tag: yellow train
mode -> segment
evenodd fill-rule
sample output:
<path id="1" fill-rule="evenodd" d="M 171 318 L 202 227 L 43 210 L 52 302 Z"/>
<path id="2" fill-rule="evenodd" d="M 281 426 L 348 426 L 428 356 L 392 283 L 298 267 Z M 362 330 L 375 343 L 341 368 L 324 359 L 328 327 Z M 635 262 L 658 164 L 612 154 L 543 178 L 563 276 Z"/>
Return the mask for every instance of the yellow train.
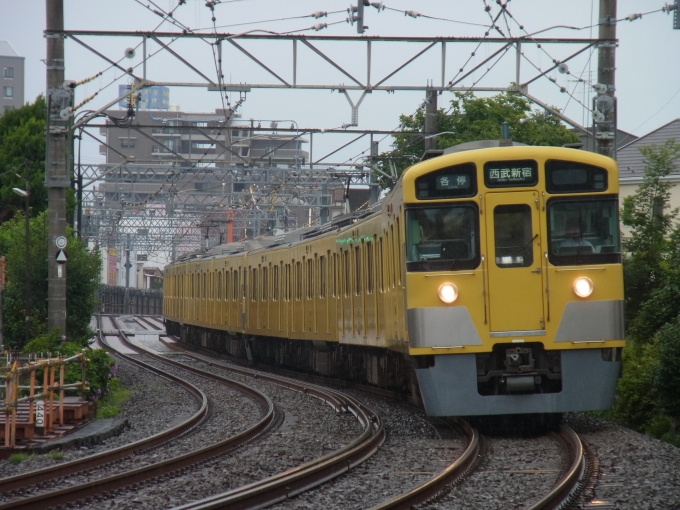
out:
<path id="1" fill-rule="evenodd" d="M 609 408 L 612 404 L 624 342 L 623 319 L 623 287 L 618 216 L 618 171 L 615 161 L 597 154 L 566 148 L 500 145 L 496 142 L 466 144 L 448 149 L 444 155 L 410 166 L 375 211 L 354 214 L 319 227 L 303 229 L 281 236 L 225 245 L 205 255 L 189 257 L 166 267 L 163 313 L 168 331 L 184 341 L 253 360 L 410 391 L 431 416 L 460 416 L 558 412 Z"/>

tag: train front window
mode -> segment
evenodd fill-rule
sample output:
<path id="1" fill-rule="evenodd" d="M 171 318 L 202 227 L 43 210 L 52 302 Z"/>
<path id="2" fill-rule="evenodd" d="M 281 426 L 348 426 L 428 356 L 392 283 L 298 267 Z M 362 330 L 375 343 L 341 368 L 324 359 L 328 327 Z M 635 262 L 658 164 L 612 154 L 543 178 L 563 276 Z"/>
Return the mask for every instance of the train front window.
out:
<path id="1" fill-rule="evenodd" d="M 531 209 L 527 204 L 499 205 L 494 210 L 494 232 L 496 265 L 503 268 L 514 267 L 527 267 L 533 265 L 533 242 L 535 238 L 532 227 Z"/>
<path id="2" fill-rule="evenodd" d="M 476 268 L 480 263 L 478 209 L 476 205 L 468 203 L 433 207 L 410 208 L 406 212 L 406 238 L 407 272 L 425 271 L 441 271 L 471 269 Z"/>
<path id="3" fill-rule="evenodd" d="M 602 198 L 597 199 L 587 198 L 577 200 L 571 199 L 553 199 L 548 202 L 549 261 L 555 265 L 571 265 L 617 263 L 621 261 L 618 216 L 618 202 L 616 197 Z"/>

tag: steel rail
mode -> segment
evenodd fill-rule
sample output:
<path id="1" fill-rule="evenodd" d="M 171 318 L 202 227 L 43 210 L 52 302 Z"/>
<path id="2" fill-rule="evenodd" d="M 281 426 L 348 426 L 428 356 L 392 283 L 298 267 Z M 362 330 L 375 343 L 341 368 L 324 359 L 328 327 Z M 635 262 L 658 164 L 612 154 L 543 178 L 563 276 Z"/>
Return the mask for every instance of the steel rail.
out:
<path id="1" fill-rule="evenodd" d="M 461 456 L 448 466 L 439 474 L 421 485 L 401 495 L 372 507 L 371 510 L 409 510 L 414 506 L 425 502 L 443 490 L 445 486 L 454 482 L 463 476 L 471 467 L 479 455 L 480 445 L 479 432 L 464 421 L 456 419 L 456 423 L 468 438 L 468 446 Z"/>
<path id="2" fill-rule="evenodd" d="M 205 499 L 178 507 L 175 510 L 203 510 L 221 508 L 255 509 L 271 505 L 303 492 L 340 475 L 348 471 L 374 454 L 385 439 L 384 427 L 380 417 L 351 397 L 347 397 L 349 410 L 354 413 L 365 428 L 361 436 L 350 443 L 333 452 L 287 471 L 260 481 Z"/>
<path id="3" fill-rule="evenodd" d="M 584 449 L 582 444 L 577 434 L 570 428 L 561 424 L 559 432 L 560 437 L 570 448 L 573 453 L 573 458 L 570 468 L 547 495 L 537 502 L 530 506 L 527 510 L 551 510 L 562 508 L 564 504 L 568 502 L 574 492 L 578 487 L 584 473 L 585 468 Z"/>
<path id="4" fill-rule="evenodd" d="M 122 488 L 193 465 L 223 454 L 257 437 L 267 431 L 273 423 L 276 417 L 274 405 L 270 398 L 253 388 L 238 382 L 212 374 L 199 371 L 190 367 L 182 366 L 185 370 L 194 372 L 213 380 L 226 384 L 256 399 L 261 407 L 266 406 L 267 411 L 264 417 L 253 426 L 236 435 L 202 449 L 161 462 L 105 478 L 55 491 L 51 491 L 27 498 L 10 501 L 0 505 L 1 510 L 13 508 L 38 509 L 69 503 L 98 495 L 104 492 Z M 59 477 L 83 470 L 81 469 L 64 472 L 63 468 L 68 465 L 59 465 L 51 469 L 53 475 L 46 479 Z M 149 366 L 119 352 L 116 354 L 137 365 L 150 369 Z M 153 371 L 160 372 L 165 377 L 193 386 L 178 377 L 163 372 L 159 369 L 152 368 Z M 207 412 L 207 395 L 203 399 L 205 411 L 200 417 L 199 423 Z M 124 342 L 131 348 L 136 349 L 125 337 L 121 331 Z M 101 466 L 105 461 L 91 466 L 92 467 Z M 182 433 L 189 430 L 184 426 Z M 156 445 L 166 441 L 156 441 Z M 174 438 L 181 434 L 174 434 Z M 143 440 L 135 444 L 149 440 Z"/>
<path id="5" fill-rule="evenodd" d="M 347 400 L 345 396 L 337 392 L 320 387 L 311 385 L 307 385 L 293 379 L 281 378 L 249 369 L 240 367 L 234 367 L 217 363 L 212 359 L 203 358 L 200 356 L 194 356 L 196 360 L 206 363 L 209 366 L 218 366 L 226 370 L 246 376 L 267 381 L 287 388 L 314 396 L 329 404 L 337 412 L 343 412 L 347 411 Z M 159 361 L 199 374 L 224 379 L 220 376 L 199 370 L 185 364 L 178 362 L 139 346 L 129 343 L 130 346 Z M 182 353 L 190 357 L 186 352 L 182 351 Z"/>

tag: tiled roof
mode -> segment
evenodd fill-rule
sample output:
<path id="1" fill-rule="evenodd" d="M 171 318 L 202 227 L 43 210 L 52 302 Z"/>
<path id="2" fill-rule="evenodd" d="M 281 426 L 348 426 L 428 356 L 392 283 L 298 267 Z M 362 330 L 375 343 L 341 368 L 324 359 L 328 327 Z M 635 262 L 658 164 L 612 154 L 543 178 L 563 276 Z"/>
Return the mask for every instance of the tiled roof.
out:
<path id="1" fill-rule="evenodd" d="M 669 139 L 674 139 L 680 143 L 680 117 L 650 133 L 635 140 L 621 148 L 617 152 L 617 159 L 621 178 L 630 177 L 641 177 L 644 172 L 644 162 L 643 157 L 639 150 L 640 148 L 654 144 L 660 145 Z M 676 162 L 680 167 L 680 159 Z"/>

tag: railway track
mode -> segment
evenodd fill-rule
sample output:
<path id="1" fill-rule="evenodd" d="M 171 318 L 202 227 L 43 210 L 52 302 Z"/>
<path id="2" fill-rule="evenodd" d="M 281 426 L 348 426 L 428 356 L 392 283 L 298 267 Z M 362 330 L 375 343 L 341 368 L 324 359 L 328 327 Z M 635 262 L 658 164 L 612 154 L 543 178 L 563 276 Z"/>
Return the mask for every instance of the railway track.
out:
<path id="1" fill-rule="evenodd" d="M 223 508 L 261 508 L 282 501 L 316 486 L 349 470 L 372 455 L 383 441 L 385 434 L 380 417 L 355 399 L 333 390 L 275 374 L 256 371 L 249 368 L 223 364 L 217 360 L 181 349 L 183 357 L 222 370 L 228 370 L 246 377 L 268 381 L 321 399 L 333 407 L 337 412 L 348 411 L 355 415 L 363 427 L 363 433 L 352 442 L 339 449 L 289 470 L 244 486 L 178 507 L 177 510 Z M 94 482 L 8 502 L 0 506 L 0 510 L 6 508 L 43 508 L 71 503 L 135 484 L 173 473 L 235 448 L 235 444 L 218 453 L 213 445 L 201 452 L 197 452 Z M 462 454 L 437 475 L 409 491 L 374 506 L 373 510 L 408 509 L 428 502 L 475 469 L 480 453 L 480 434 L 462 420 L 456 420 L 455 425 L 467 439 L 467 446 Z M 154 436 L 155 443 L 138 442 L 119 449 L 40 471 L 0 481 L 0 491 L 21 489 L 94 467 L 141 452 L 163 443 Z M 579 485 L 585 466 L 582 447 L 577 435 L 563 426 L 559 432 L 560 440 L 571 451 L 569 468 L 564 471 L 550 492 L 529 507 L 533 510 L 561 508 L 572 498 Z M 188 433 L 204 420 L 209 411 L 208 399 L 199 389 L 192 392 L 201 403 L 199 411 L 180 425 L 183 429 L 175 437 Z M 160 361 L 209 377 L 224 379 L 218 375 L 200 370 L 131 344 L 123 333 L 121 341 L 128 347 Z M 268 409 L 258 425 L 263 429 L 243 441 L 251 440 L 272 424 L 275 412 L 271 400 L 261 400 L 259 405 Z M 142 327 L 160 330 L 163 324 L 152 318 L 135 318 Z M 132 363 L 139 364 L 132 356 L 121 355 Z M 164 377 L 177 378 L 165 372 Z"/>
<path id="2" fill-rule="evenodd" d="M 217 376 L 207 376 L 246 395 L 255 400 L 263 412 L 260 420 L 250 427 L 238 434 L 227 438 L 206 448 L 151 465 L 65 488 L 43 492 L 33 496 L 4 502 L 0 509 L 21 508 L 45 508 L 49 506 L 63 505 L 98 495 L 102 493 L 126 487 L 154 477 L 170 473 L 227 452 L 265 432 L 275 419 L 274 405 L 270 398 L 258 391 L 241 383 Z M 200 404 L 198 411 L 178 425 L 148 438 L 92 456 L 41 470 L 0 480 L 0 489 L 3 493 L 11 491 L 20 491 L 25 492 L 30 488 L 34 491 L 44 491 L 44 486 L 49 482 L 56 482 L 63 477 L 89 472 L 94 469 L 109 465 L 113 462 L 157 448 L 193 431 L 205 421 L 210 411 L 209 401 L 204 392 L 181 378 L 140 362 L 133 357 L 116 351 L 116 355 L 143 369 L 148 370 L 185 388 L 193 394 Z M 100 329 L 100 343 L 110 348 Z"/>
<path id="3" fill-rule="evenodd" d="M 331 405 L 336 412 L 348 411 L 354 414 L 363 427 L 363 433 L 348 445 L 281 474 L 235 490 L 229 496 L 230 500 L 243 502 L 248 506 L 259 505 L 267 501 L 277 501 L 294 493 L 303 491 L 350 469 L 374 453 L 384 438 L 384 431 L 380 417 L 357 401 L 336 391 L 281 378 L 268 377 L 267 380 L 280 386 L 314 396 Z M 265 416 L 254 426 L 240 434 L 203 449 L 162 462 L 95 481 L 6 502 L 0 508 L 45 508 L 49 506 L 64 505 L 123 488 L 157 477 L 161 477 L 220 455 L 264 433 L 274 420 L 275 408 L 271 400 L 265 395 L 244 384 L 179 363 L 132 345 L 121 330 L 119 339 L 127 347 L 159 361 L 230 385 L 251 396 L 259 398 L 261 407 L 266 407 Z M 40 490 L 40 485 L 68 474 L 73 474 L 104 465 L 124 456 L 142 452 L 160 443 L 145 440 L 116 450 L 70 463 L 62 464 L 51 469 L 34 472 L 3 480 L 3 490 L 27 490 L 32 485 L 34 490 Z M 209 412 L 208 400 L 200 390 L 194 388 L 195 395 L 200 395 L 202 405 L 197 418 L 193 418 L 193 427 L 197 427 Z M 126 360 L 139 366 L 146 366 L 131 356 L 116 353 Z M 100 343 L 107 345 L 105 336 L 100 328 Z M 191 430 L 185 426 L 177 435 L 164 437 L 176 437 Z M 165 377 L 182 382 L 180 378 L 164 373 Z M 251 377 L 258 378 L 258 374 L 252 373 Z"/>
<path id="4" fill-rule="evenodd" d="M 404 509 L 409 509 L 417 505 L 424 503 L 441 492 L 445 487 L 454 483 L 474 468 L 475 461 L 480 453 L 480 437 L 478 432 L 462 420 L 456 420 L 456 425 L 467 439 L 467 446 L 463 454 L 440 473 L 418 487 L 380 504 L 373 506 L 371 510 Z M 586 469 L 586 462 L 583 446 L 577 435 L 569 427 L 561 426 L 557 435 L 565 450 L 565 457 L 570 460 L 549 492 L 532 504 L 526 507 L 532 510 L 550 510 L 563 507 L 572 500 L 582 484 Z M 188 506 L 180 508 L 218 508 L 230 505 L 225 501 L 216 498 L 212 503 L 205 502 L 205 506 Z M 186 355 L 210 364 L 215 363 L 214 358 L 193 354 L 187 354 L 186 349 L 181 350 Z M 147 324 L 153 327 L 162 327 L 161 323 L 153 320 L 142 320 L 139 324 Z"/>

